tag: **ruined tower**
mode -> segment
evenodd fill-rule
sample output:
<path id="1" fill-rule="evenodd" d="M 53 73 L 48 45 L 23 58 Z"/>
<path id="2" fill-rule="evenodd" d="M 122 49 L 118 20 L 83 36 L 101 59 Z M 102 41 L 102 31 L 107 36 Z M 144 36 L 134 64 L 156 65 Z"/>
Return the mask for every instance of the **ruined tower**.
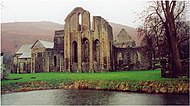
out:
<path id="1" fill-rule="evenodd" d="M 67 72 L 94 72 L 107 71 L 112 70 L 112 43 L 113 39 L 112 28 L 106 20 L 99 16 L 93 16 L 93 22 L 90 21 L 90 13 L 82 8 L 81 7 L 77 7 L 67 16 L 65 20 L 64 37 L 64 70 Z"/>

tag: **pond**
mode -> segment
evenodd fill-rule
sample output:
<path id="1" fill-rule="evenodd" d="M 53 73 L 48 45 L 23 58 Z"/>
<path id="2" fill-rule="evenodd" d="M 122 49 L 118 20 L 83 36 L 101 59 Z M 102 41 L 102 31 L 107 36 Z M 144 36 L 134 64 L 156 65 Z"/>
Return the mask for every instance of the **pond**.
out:
<path id="1" fill-rule="evenodd" d="M 59 89 L 57 90 L 42 90 L 36 91 L 22 92 L 6 94 L 1 95 L 2 102 L 2 105 L 48 105 L 46 104 L 53 105 L 133 105 L 131 104 L 138 105 L 143 105 L 172 104 L 189 104 L 189 95 L 187 94 L 148 94 L 142 93 L 124 92 L 110 91 L 90 90 L 63 90 Z"/>

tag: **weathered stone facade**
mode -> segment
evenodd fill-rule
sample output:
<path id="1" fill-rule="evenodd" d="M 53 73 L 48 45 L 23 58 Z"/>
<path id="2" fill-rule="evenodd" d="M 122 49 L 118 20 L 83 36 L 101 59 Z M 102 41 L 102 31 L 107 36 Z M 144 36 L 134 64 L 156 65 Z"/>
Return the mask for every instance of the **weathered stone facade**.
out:
<path id="1" fill-rule="evenodd" d="M 66 72 L 90 72 L 107 71 L 112 70 L 112 61 L 111 57 L 112 53 L 112 43 L 113 39 L 112 28 L 106 20 L 99 16 L 93 16 L 93 22 L 90 21 L 90 13 L 87 11 L 79 7 L 77 7 L 66 17 L 65 21 L 65 25 L 64 46 L 64 68 Z M 92 23 L 92 28 L 91 26 Z"/>
<path id="2" fill-rule="evenodd" d="M 32 45 L 30 44 L 28 45 L 23 45 L 14 53 L 13 60 L 13 67 L 12 72 L 15 73 L 30 73 L 31 71 L 31 51 L 30 49 Z"/>
<path id="3" fill-rule="evenodd" d="M 31 69 L 32 67 L 31 71 L 32 69 L 32 73 L 37 72 L 49 72 L 49 62 L 48 49 L 53 48 L 53 43 L 40 40 L 37 40 L 31 48 L 32 52 L 31 54 L 32 56 L 31 60 L 32 62 L 31 67 L 32 65 Z"/>
<path id="4" fill-rule="evenodd" d="M 115 70 L 132 70 L 147 69 L 148 65 L 146 62 L 147 62 L 146 57 L 147 56 L 146 54 L 142 52 L 142 47 L 137 47 L 134 40 L 128 34 L 124 29 L 122 29 L 117 36 L 113 42 L 114 50 L 114 62 Z"/>
<path id="5" fill-rule="evenodd" d="M 59 30 L 61 31 L 55 31 L 54 42 L 54 43 L 49 42 L 45 41 L 37 40 L 34 44 L 31 49 L 32 49 L 32 57 L 31 62 L 32 60 L 32 65 L 31 69 L 33 73 L 36 72 L 59 72 L 63 71 L 64 67 L 63 69 L 63 40 L 64 30 Z"/>
<path id="6" fill-rule="evenodd" d="M 64 30 L 58 30 L 60 31 L 55 31 L 54 42 L 54 47 L 52 49 L 48 49 L 49 65 L 49 72 L 63 72 L 64 70 L 63 64 L 64 48 L 64 43 L 63 45 L 64 41 L 63 43 L 64 35 Z"/>

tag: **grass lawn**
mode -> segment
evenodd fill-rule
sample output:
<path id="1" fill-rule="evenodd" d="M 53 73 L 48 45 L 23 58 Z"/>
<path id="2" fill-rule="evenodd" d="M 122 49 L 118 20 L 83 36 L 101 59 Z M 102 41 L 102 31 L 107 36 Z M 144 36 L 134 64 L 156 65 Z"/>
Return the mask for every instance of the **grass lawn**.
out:
<path id="1" fill-rule="evenodd" d="M 101 80 L 124 81 L 130 80 L 135 81 L 153 81 L 157 80 L 161 81 L 172 80 L 189 80 L 187 79 L 183 79 L 179 78 L 175 79 L 165 78 L 161 78 L 160 70 L 155 70 L 151 71 L 149 70 L 147 71 L 128 71 L 116 72 L 112 72 L 94 73 L 65 73 L 61 72 L 43 73 L 23 74 L 9 74 L 8 77 L 10 80 L 5 80 L 1 81 L 2 84 L 14 82 L 22 82 L 39 81 L 54 81 L 58 82 L 65 81 L 84 80 L 90 80 L 94 81 L 97 80 Z M 22 78 L 18 80 L 11 80 L 15 78 Z M 33 77 L 35 78 L 32 78 Z"/>

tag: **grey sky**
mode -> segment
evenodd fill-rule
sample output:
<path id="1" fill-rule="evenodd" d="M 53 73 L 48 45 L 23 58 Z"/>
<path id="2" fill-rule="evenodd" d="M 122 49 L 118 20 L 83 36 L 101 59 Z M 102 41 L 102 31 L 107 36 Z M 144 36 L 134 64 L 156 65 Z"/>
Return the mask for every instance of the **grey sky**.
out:
<path id="1" fill-rule="evenodd" d="M 139 22 L 134 23 L 133 21 L 135 21 L 139 16 L 136 15 L 141 12 L 142 12 L 145 7 L 146 1 L 118 0 L 66 0 L 2 0 L 2 3 L 3 7 L 1 7 L 2 12 L 1 21 L 2 23 L 9 22 L 13 22 L 44 21 L 50 21 L 58 23 L 64 24 L 64 20 L 69 13 L 76 7 L 81 7 L 87 10 L 91 13 L 91 16 L 101 16 L 110 22 L 113 22 L 129 26 L 136 27 L 139 25 Z"/>

